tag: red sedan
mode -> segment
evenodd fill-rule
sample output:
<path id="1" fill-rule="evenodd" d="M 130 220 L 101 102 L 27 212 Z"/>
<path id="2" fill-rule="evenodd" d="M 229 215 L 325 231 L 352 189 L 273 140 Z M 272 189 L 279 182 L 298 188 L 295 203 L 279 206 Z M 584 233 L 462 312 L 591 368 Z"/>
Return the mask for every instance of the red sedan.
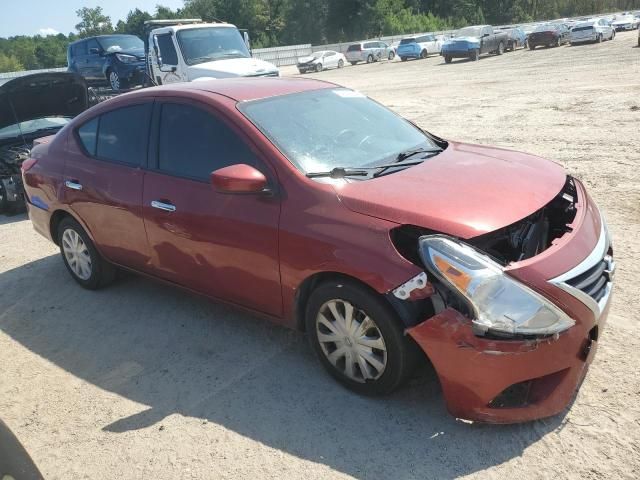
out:
<path id="1" fill-rule="evenodd" d="M 83 112 L 55 135 L 39 142 L 22 168 L 30 218 L 36 230 L 57 244 L 70 274 L 81 286 L 92 290 L 112 282 L 117 268 L 125 268 L 252 311 L 306 333 L 322 364 L 339 382 L 362 394 L 388 393 L 400 385 L 426 355 L 437 371 L 449 411 L 459 418 L 491 422 L 516 422 L 557 414 L 570 402 L 592 359 L 606 319 L 615 265 L 604 219 L 581 183 L 554 163 L 524 153 L 447 141 L 432 135 L 357 92 L 324 82 L 299 79 L 231 79 L 157 87 L 123 95 Z"/>

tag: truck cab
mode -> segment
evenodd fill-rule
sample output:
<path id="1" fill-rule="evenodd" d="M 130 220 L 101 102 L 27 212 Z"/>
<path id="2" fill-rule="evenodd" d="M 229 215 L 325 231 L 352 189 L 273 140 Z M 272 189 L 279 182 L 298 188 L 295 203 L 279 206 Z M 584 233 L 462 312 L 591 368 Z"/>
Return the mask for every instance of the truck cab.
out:
<path id="1" fill-rule="evenodd" d="M 237 77 L 279 76 L 279 70 L 272 64 L 259 59 L 252 58 L 249 46 L 249 40 L 247 32 L 242 33 L 236 26 L 226 23 L 205 23 L 198 19 L 182 20 L 157 20 L 145 22 L 148 31 L 147 46 L 147 67 L 150 76 L 158 85 L 171 83 Z"/>

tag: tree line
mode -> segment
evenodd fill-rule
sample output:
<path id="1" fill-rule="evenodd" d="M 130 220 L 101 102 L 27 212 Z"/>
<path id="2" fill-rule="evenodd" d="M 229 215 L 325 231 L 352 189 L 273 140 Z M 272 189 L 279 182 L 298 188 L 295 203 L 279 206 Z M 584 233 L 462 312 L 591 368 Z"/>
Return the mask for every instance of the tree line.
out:
<path id="1" fill-rule="evenodd" d="M 74 32 L 67 34 L 27 36 L 23 35 L 0 39 L 0 72 L 58 67 L 66 66 L 66 50 L 68 43 L 83 37 L 111 33 L 123 33 L 143 36 L 144 22 L 151 19 L 200 18 L 206 21 L 224 20 L 250 30 L 253 48 L 292 44 L 310 43 L 315 45 L 398 34 L 444 30 L 471 24 L 489 23 L 496 25 L 517 23 L 607 12 L 640 9 L 640 0 L 184 0 L 184 7 L 175 10 L 159 5 L 153 13 L 136 9 L 130 11 L 125 19 L 115 22 L 104 14 L 101 7 L 91 8 L 86 7 L 76 11 L 79 21 Z"/>

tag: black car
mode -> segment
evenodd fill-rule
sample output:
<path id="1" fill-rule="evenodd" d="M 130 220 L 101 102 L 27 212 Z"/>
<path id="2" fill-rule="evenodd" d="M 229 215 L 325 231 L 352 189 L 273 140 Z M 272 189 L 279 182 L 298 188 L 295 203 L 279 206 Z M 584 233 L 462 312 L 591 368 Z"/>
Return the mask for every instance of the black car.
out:
<path id="1" fill-rule="evenodd" d="M 146 75 L 145 64 L 145 50 L 143 40 L 133 35 L 118 35 L 106 35 L 86 38 L 72 43 L 68 46 L 67 54 L 68 64 L 68 70 L 79 74 L 85 78 L 90 85 L 109 85 L 115 92 L 144 84 Z"/>

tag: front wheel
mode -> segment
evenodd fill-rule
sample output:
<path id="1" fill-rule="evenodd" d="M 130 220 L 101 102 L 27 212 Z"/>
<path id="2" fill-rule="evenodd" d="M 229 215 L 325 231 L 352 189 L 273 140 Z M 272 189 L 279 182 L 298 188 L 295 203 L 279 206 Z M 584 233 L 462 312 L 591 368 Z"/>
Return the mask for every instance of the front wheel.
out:
<path id="1" fill-rule="evenodd" d="M 388 55 L 388 60 L 391 61 L 395 58 L 395 53 L 394 51 L 390 51 Z"/>
<path id="2" fill-rule="evenodd" d="M 323 65 L 321 63 L 317 63 L 319 64 L 316 64 L 315 69 L 316 72 L 322 72 L 323 68 Z"/>
<path id="3" fill-rule="evenodd" d="M 389 393 L 401 385 L 411 371 L 415 363 L 417 347 L 404 335 L 400 322 L 391 308 L 378 295 L 355 283 L 347 282 L 333 282 L 322 284 L 313 291 L 307 305 L 306 314 L 306 326 L 310 342 L 320 361 L 331 376 L 350 389 L 358 393 L 372 395 Z"/>
<path id="4" fill-rule="evenodd" d="M 354 66 L 359 62 L 355 61 L 350 61 L 350 63 L 353 67 Z"/>
<path id="5" fill-rule="evenodd" d="M 368 64 L 373 62 L 374 60 L 373 56 L 371 55 L 370 54 L 367 58 L 366 63 L 368 63 Z"/>
<path id="6" fill-rule="evenodd" d="M 556 40 L 555 47 L 560 47 L 561 45 L 561 41 L 559 38 Z"/>
<path id="7" fill-rule="evenodd" d="M 57 232 L 57 238 L 63 260 L 67 269 L 75 281 L 85 288 L 93 290 L 107 285 L 115 279 L 116 271 L 115 267 L 104 260 L 97 251 L 90 238 L 78 222 L 71 218 L 65 218 L 60 222 Z"/>
<path id="8" fill-rule="evenodd" d="M 428 57 L 428 53 L 426 49 L 425 49 L 421 51 L 420 56 L 421 59 L 426 59 Z"/>
<path id="9" fill-rule="evenodd" d="M 534 50 L 536 47 L 536 45 L 532 44 L 530 44 L 528 45 L 530 50 Z"/>
<path id="10" fill-rule="evenodd" d="M 340 69 L 344 67 L 344 62 L 343 60 L 339 60 L 338 64 L 338 68 Z"/>
<path id="11" fill-rule="evenodd" d="M 497 52 L 497 55 L 502 55 L 504 52 L 505 47 L 503 42 L 500 42 L 498 46 Z"/>
<path id="12" fill-rule="evenodd" d="M 111 71 L 108 71 L 108 79 L 110 88 L 115 92 L 119 92 L 121 89 L 125 88 L 124 82 L 121 80 L 117 72 L 113 70 L 109 70 Z"/>
<path id="13" fill-rule="evenodd" d="M 599 34 L 597 39 L 597 43 L 602 43 L 603 39 L 603 38 L 602 34 Z"/>
<path id="14" fill-rule="evenodd" d="M 445 63 L 450 64 L 452 61 L 452 57 L 447 55 L 447 56 L 444 57 Z"/>
<path id="15" fill-rule="evenodd" d="M 402 62 L 405 62 L 409 59 L 406 57 L 402 56 L 400 57 Z"/>
<path id="16" fill-rule="evenodd" d="M 479 49 L 475 49 L 471 51 L 470 56 L 470 60 L 475 61 L 479 61 L 480 54 L 480 50 Z"/>

